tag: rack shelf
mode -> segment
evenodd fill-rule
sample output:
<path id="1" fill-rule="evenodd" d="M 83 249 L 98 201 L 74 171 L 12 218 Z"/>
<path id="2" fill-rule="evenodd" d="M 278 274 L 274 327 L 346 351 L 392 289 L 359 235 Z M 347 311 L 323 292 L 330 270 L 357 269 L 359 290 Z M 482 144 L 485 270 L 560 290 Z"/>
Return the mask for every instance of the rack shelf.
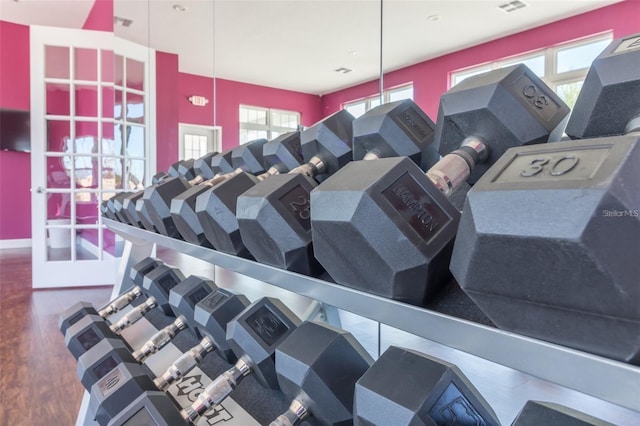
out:
<path id="1" fill-rule="evenodd" d="M 198 258 L 223 268 L 290 291 L 326 304 L 462 351 L 615 404 L 640 412 L 640 367 L 634 366 L 542 341 L 478 324 L 418 307 L 402 303 L 342 286 L 230 255 L 103 218 L 103 223 L 134 246 L 154 244 Z"/>

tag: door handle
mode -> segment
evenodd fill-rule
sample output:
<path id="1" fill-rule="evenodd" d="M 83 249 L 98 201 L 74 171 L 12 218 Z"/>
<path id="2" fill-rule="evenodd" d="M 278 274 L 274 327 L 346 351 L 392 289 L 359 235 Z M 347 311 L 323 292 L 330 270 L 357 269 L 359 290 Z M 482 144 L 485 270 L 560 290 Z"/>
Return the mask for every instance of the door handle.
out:
<path id="1" fill-rule="evenodd" d="M 37 192 L 35 193 L 41 194 L 46 192 L 46 189 L 42 187 L 38 187 L 34 189 L 32 187 L 31 191 L 33 192 Z"/>

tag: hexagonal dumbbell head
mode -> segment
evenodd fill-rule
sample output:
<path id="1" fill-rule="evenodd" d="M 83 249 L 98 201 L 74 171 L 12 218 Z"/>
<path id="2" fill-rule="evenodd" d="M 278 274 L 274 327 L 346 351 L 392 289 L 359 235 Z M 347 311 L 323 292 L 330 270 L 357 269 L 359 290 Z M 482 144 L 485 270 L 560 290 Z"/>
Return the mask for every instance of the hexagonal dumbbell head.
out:
<path id="1" fill-rule="evenodd" d="M 636 131 L 640 131 L 640 76 L 638 72 L 640 65 L 640 33 L 614 40 L 593 62 L 582 87 L 566 129 L 567 135 L 574 139 L 619 135 Z"/>
<path id="2" fill-rule="evenodd" d="M 200 246 L 219 248 L 215 246 L 215 239 L 209 239 L 207 235 L 211 226 L 206 219 L 206 214 L 204 222 L 198 216 L 196 206 L 198 197 L 204 193 L 211 194 L 212 186 L 216 188 L 229 180 L 234 180 L 235 175 L 243 175 L 242 171 L 249 173 L 261 173 L 265 171 L 262 162 L 262 149 L 267 139 L 258 139 L 235 148 L 229 151 L 234 170 L 226 175 L 217 175 L 216 178 L 205 181 L 188 189 L 182 193 L 174 197 L 171 202 L 170 213 L 180 235 L 187 241 Z M 232 196 L 234 203 L 236 197 Z"/>
<path id="3" fill-rule="evenodd" d="M 226 332 L 227 324 L 243 311 L 250 303 L 248 299 L 243 295 L 235 294 L 225 289 L 219 288 L 207 296 L 196 304 L 194 311 L 194 319 L 201 333 L 210 337 L 218 349 L 218 353 L 230 363 L 234 363 L 238 360 L 226 340 Z"/>
<path id="4" fill-rule="evenodd" d="M 177 195 L 188 189 L 192 186 L 184 177 L 172 177 L 164 181 L 160 184 L 146 188 L 141 199 L 142 203 L 147 205 L 148 215 L 155 228 L 163 235 L 175 238 L 181 237 L 174 223 L 170 213 L 170 208 L 171 200 Z"/>
<path id="5" fill-rule="evenodd" d="M 140 395 L 111 419 L 107 426 L 134 426 L 143 425 L 166 426 L 186 426 L 187 424 L 181 417 L 172 400 L 165 392 L 157 391 L 147 391 Z"/>
<path id="6" fill-rule="evenodd" d="M 196 212 L 207 239 L 217 250 L 242 257 L 253 258 L 241 238 L 236 215 L 236 201 L 238 197 L 258 182 L 276 174 L 283 173 L 300 164 L 299 152 L 300 148 L 299 132 L 291 132 L 283 135 L 267 143 L 256 144 L 256 148 L 262 145 L 264 166 L 262 171 L 257 169 L 257 162 L 255 158 L 250 161 L 244 158 L 250 153 L 248 148 L 240 147 L 234 155 L 234 160 L 238 162 L 238 170 L 247 169 L 242 173 L 236 173 L 228 179 L 211 188 L 199 195 L 196 201 Z M 250 173 L 262 173 L 256 177 Z M 256 163 L 256 166 L 248 167 L 252 163 Z M 262 174 L 265 168 L 269 169 Z M 254 157 L 249 155 L 249 159 Z"/>
<path id="7" fill-rule="evenodd" d="M 352 335 L 346 331 L 323 324 L 311 322 L 304 322 L 276 349 L 276 368 L 279 385 L 284 394 L 293 401 L 289 410 L 271 424 L 275 426 L 295 425 L 306 419 L 312 424 L 329 425 L 338 425 L 351 424 L 353 420 L 354 389 L 356 382 L 373 363 L 373 359 Z"/>
<path id="8" fill-rule="evenodd" d="M 133 401 L 148 392 L 157 394 L 159 391 L 151 379 L 152 372 L 145 366 L 132 363 L 121 363 L 93 385 L 89 402 L 89 408 L 95 415 L 95 420 L 101 425 L 113 424 L 112 419 L 116 418 Z M 165 410 L 172 409 L 174 418 L 179 412 L 173 402 L 168 398 L 166 399 L 171 405 L 165 406 Z M 175 425 L 185 424 L 179 421 Z"/>
<path id="9" fill-rule="evenodd" d="M 223 401 L 236 387 L 243 377 L 251 373 L 261 385 L 273 389 L 278 389 L 277 378 L 275 368 L 275 350 L 296 328 L 301 322 L 298 317 L 279 300 L 265 297 L 258 300 L 252 304 L 227 325 L 227 339 L 230 346 L 238 358 L 235 365 L 217 378 L 206 388 L 192 405 L 181 411 L 182 416 L 193 423 L 208 410 Z"/>
<path id="10" fill-rule="evenodd" d="M 353 159 L 352 145 L 353 141 L 353 125 L 354 117 L 345 109 L 333 114 L 301 132 L 300 139 L 304 161 L 316 171 L 309 174 L 310 176 L 322 180 L 333 174 Z"/>
<path id="11" fill-rule="evenodd" d="M 315 256 L 337 283 L 387 297 L 418 305 L 441 288 L 449 277 L 448 266 L 450 253 L 460 214 L 411 160 L 401 157 L 350 163 L 311 192 L 311 223 Z"/>
<path id="12" fill-rule="evenodd" d="M 551 425 L 578 426 L 614 426 L 613 424 L 594 417 L 562 405 L 550 402 L 534 401 L 528 401 L 510 426 L 528 426 Z"/>
<path id="13" fill-rule="evenodd" d="M 263 160 L 267 169 L 271 168 L 276 169 L 269 172 L 272 174 L 277 173 L 285 173 L 303 163 L 303 155 L 301 147 L 300 135 L 300 131 L 296 131 L 283 134 L 265 144 L 263 148 Z"/>
<path id="14" fill-rule="evenodd" d="M 164 265 L 164 262 L 158 259 L 150 257 L 146 257 L 131 267 L 129 273 L 129 277 L 135 285 L 142 287 L 144 281 L 144 277 L 159 266 Z"/>
<path id="15" fill-rule="evenodd" d="M 439 147 L 440 154 L 445 155 L 457 150 L 469 137 L 478 140 L 488 147 L 488 157 L 484 162 L 475 165 L 467 181 L 474 184 L 499 157 L 510 147 L 534 144 L 560 140 L 569 112 L 569 107 L 538 77 L 524 65 L 520 64 L 468 78 L 458 84 L 441 96 L 434 145 Z"/>
<path id="16" fill-rule="evenodd" d="M 98 343 L 78 358 L 77 369 L 77 373 L 85 389 L 89 392 L 93 385 L 111 371 L 119 364 L 123 362 L 134 363 L 136 362 L 131 354 L 131 350 L 127 344 L 121 339 L 105 338 Z"/>
<path id="17" fill-rule="evenodd" d="M 144 225 L 143 225 L 136 209 L 136 204 L 139 199 L 141 199 L 145 191 L 143 190 L 130 194 L 123 199 L 123 208 L 122 213 L 126 219 L 126 223 L 137 227 L 144 228 Z"/>
<path id="18" fill-rule="evenodd" d="M 218 172 L 215 172 L 211 165 L 212 159 L 220 153 L 214 151 L 206 154 L 199 158 L 194 160 L 194 169 L 196 176 L 200 176 L 203 180 L 207 179 L 211 179 Z"/>
<path id="19" fill-rule="evenodd" d="M 352 159 L 352 130 L 353 116 L 344 110 L 330 116 L 302 132 L 301 139 L 303 152 L 306 163 L 291 170 L 288 175 L 275 176 L 257 184 L 238 198 L 236 215 L 242 240 L 255 259 L 261 262 L 296 272 L 311 275 L 319 274 L 321 269 L 313 254 L 309 217 L 309 207 L 310 192 L 316 185 L 312 178 L 325 178 L 333 174 Z"/>
<path id="20" fill-rule="evenodd" d="M 303 174 L 286 174 L 272 177 L 251 188 L 238 197 L 236 215 L 242 241 L 256 260 L 263 263 L 307 275 L 318 275 L 322 269 L 313 254 L 310 220 L 310 210 L 309 194 L 317 185 L 314 180 Z"/>
<path id="21" fill-rule="evenodd" d="M 196 174 L 194 167 L 195 159 L 190 159 L 186 160 L 181 160 L 171 165 L 167 173 L 172 177 L 183 177 L 188 180 L 195 178 Z"/>
<path id="22" fill-rule="evenodd" d="M 233 150 L 229 149 L 215 156 L 211 160 L 211 167 L 214 172 L 214 175 L 221 174 L 229 173 L 233 172 L 234 168 L 231 161 L 232 154 Z"/>
<path id="23" fill-rule="evenodd" d="M 170 267 L 166 265 L 160 265 L 144 276 L 143 283 L 143 288 L 147 294 L 155 299 L 158 305 L 162 310 L 165 315 L 174 316 L 174 314 L 169 302 L 169 298 L 170 290 L 186 278 L 179 269 Z"/>
<path id="24" fill-rule="evenodd" d="M 162 171 L 157 173 L 152 177 L 151 183 L 154 184 L 160 183 L 160 182 L 170 176 L 169 175 L 169 174 L 165 172 Z"/>
<path id="25" fill-rule="evenodd" d="M 87 302 L 78 302 L 61 313 L 59 317 L 58 326 L 63 335 L 65 334 L 67 329 L 87 315 L 98 315 L 97 311 L 93 305 Z"/>
<path id="26" fill-rule="evenodd" d="M 200 277 L 191 275 L 170 290 L 169 303 L 173 311 L 176 316 L 183 315 L 186 319 L 189 325 L 189 329 L 194 332 L 196 338 L 200 339 L 204 336 L 200 333 L 199 327 L 194 318 L 194 313 L 196 304 L 213 292 L 217 291 L 217 287 L 213 281 Z"/>
<path id="27" fill-rule="evenodd" d="M 637 168 L 640 163 L 640 136 L 619 136 L 613 137 L 517 148 L 508 151 L 468 193 L 451 261 L 451 271 L 462 288 L 498 327 L 586 351 L 632 363 L 640 363 L 640 341 L 637 336 L 640 325 L 640 292 L 637 260 L 640 256 L 640 191 Z"/>
<path id="28" fill-rule="evenodd" d="M 107 204 L 112 206 L 114 215 L 117 220 L 123 223 L 128 224 L 128 219 L 124 212 L 124 200 L 132 194 L 132 192 L 123 192 L 115 195 L 112 199 L 113 200 L 112 204 Z"/>
<path id="29" fill-rule="evenodd" d="M 411 350 L 390 346 L 373 365 L 358 381 L 355 386 L 354 419 L 356 425 L 384 425 L 389 424 L 420 425 L 446 425 L 450 424 L 471 425 L 499 425 L 500 423 L 492 408 L 458 367 L 445 361 Z"/>
<path id="30" fill-rule="evenodd" d="M 102 340 L 106 338 L 118 338 L 116 334 L 112 332 L 109 326 L 104 319 L 97 315 L 88 314 L 83 316 L 79 321 L 67 328 L 65 335 L 65 344 L 76 360 Z"/>
<path id="31" fill-rule="evenodd" d="M 359 160 L 373 158 L 382 158 L 406 156 L 417 164 L 421 164 L 423 153 L 426 147 L 433 144 L 435 124 L 412 100 L 408 99 L 380 105 L 368 111 L 353 121 L 353 160 Z M 428 166 L 437 161 L 437 146 L 433 146 L 432 154 Z"/>

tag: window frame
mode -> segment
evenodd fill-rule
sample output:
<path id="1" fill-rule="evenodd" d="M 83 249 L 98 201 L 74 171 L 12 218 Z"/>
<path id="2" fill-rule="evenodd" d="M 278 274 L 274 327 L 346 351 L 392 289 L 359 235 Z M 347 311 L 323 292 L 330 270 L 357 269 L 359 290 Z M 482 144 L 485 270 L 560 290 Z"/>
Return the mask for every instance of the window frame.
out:
<path id="1" fill-rule="evenodd" d="M 301 128 L 302 116 L 301 112 L 297 111 L 274 108 L 261 107 L 252 105 L 240 104 L 238 109 L 239 129 L 239 144 L 243 144 L 249 142 L 249 139 L 243 141 L 243 131 L 265 131 L 267 136 L 266 139 L 270 140 L 274 138 L 274 134 L 280 135 L 281 134 L 298 130 Z M 243 108 L 247 110 L 264 111 L 266 115 L 265 124 L 247 122 L 243 122 L 241 119 Z M 296 128 L 272 125 L 274 114 L 291 115 L 295 116 L 297 120 Z"/>
<path id="2" fill-rule="evenodd" d="M 360 104 L 364 103 L 365 107 L 365 113 L 374 107 L 381 104 L 378 103 L 372 107 L 372 103 L 381 99 L 379 93 L 370 96 L 345 102 L 342 105 L 342 109 L 349 110 L 349 107 L 353 107 Z M 389 103 L 392 95 L 394 93 L 406 90 L 410 88 L 412 91 L 412 95 L 410 99 L 413 100 L 415 92 L 414 87 L 413 81 L 411 81 L 388 89 L 383 92 L 383 104 Z"/>

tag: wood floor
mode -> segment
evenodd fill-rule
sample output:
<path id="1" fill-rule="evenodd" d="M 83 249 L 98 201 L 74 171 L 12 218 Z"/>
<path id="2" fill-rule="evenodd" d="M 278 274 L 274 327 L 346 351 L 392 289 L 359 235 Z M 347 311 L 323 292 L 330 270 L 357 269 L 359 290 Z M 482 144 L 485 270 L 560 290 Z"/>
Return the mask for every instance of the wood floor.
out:
<path id="1" fill-rule="evenodd" d="M 39 425 L 54 426 L 74 425 L 83 393 L 83 389 L 76 375 L 76 362 L 64 345 L 64 339 L 58 328 L 58 314 L 78 300 L 90 302 L 97 306 L 104 304 L 110 297 L 111 287 L 38 290 L 31 290 L 31 249 L 11 249 L 0 251 L 0 426 Z"/>

